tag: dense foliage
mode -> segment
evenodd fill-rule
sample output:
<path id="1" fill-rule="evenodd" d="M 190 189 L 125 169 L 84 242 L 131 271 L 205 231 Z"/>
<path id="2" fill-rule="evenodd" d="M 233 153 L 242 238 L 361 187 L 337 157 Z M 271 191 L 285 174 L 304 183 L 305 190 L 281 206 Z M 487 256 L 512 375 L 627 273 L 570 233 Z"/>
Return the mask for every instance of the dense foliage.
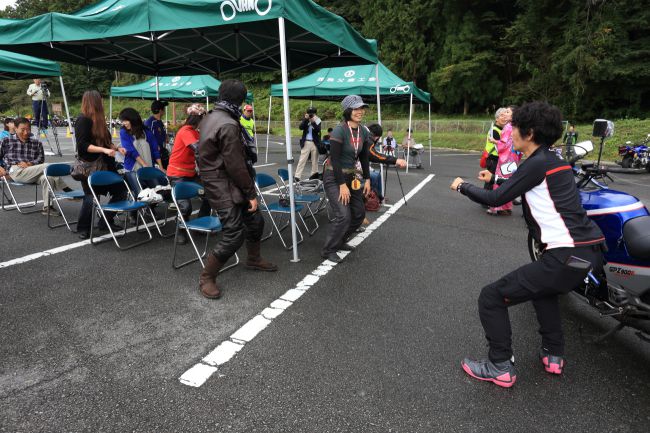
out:
<path id="1" fill-rule="evenodd" d="M 431 92 L 435 99 L 435 110 L 442 113 L 484 113 L 507 102 L 515 104 L 534 99 L 545 99 L 561 107 L 567 117 L 580 120 L 600 116 L 617 117 L 646 117 L 650 111 L 650 9 L 645 2 L 627 0 L 316 0 L 323 6 L 344 17 L 366 37 L 378 39 L 382 61 L 400 76 Z M 120 85 L 137 81 L 142 77 L 105 71 L 89 70 L 81 66 L 64 65 L 65 76 L 76 78 L 68 84 L 71 96 L 77 99 L 89 85 L 105 92 L 115 78 Z M 50 11 L 70 12 L 94 1 L 85 0 L 18 0 L 15 6 L 4 11 L 5 17 L 24 18 Z M 262 87 L 278 80 L 278 74 L 247 74 L 246 80 Z M 17 97 L 12 88 L 0 98 L 0 104 L 8 104 Z"/>

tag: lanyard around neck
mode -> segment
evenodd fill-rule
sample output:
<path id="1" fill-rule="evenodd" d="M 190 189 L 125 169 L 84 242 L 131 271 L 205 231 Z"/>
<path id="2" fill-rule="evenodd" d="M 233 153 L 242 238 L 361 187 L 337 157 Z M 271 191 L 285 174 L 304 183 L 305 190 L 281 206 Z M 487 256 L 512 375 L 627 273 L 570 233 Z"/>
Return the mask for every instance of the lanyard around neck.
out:
<path id="1" fill-rule="evenodd" d="M 355 158 L 358 154 L 358 149 L 360 145 L 361 139 L 361 125 L 358 125 L 357 136 L 355 140 L 354 135 L 352 129 L 349 124 L 349 122 L 346 122 L 347 125 L 349 129 L 351 138 L 351 143 L 355 151 Z"/>

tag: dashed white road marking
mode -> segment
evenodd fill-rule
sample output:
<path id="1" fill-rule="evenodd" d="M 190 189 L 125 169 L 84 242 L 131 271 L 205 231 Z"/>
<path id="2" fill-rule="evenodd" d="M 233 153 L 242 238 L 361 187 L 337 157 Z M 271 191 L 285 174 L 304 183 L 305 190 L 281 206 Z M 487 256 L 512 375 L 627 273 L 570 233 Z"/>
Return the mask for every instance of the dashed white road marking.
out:
<path id="1" fill-rule="evenodd" d="M 313 271 L 304 278 L 293 288 L 284 293 L 280 298 L 274 301 L 260 313 L 245 324 L 207 355 L 198 363 L 185 372 L 179 379 L 180 383 L 193 387 L 200 387 L 217 371 L 218 367 L 228 362 L 252 340 L 271 324 L 274 319 L 278 317 L 291 306 L 324 276 L 335 267 L 337 263 L 325 260 Z M 422 189 L 435 175 L 431 174 L 410 191 L 405 197 L 396 203 L 380 217 L 367 227 L 365 231 L 361 233 L 349 242 L 350 245 L 356 246 L 360 244 L 403 206 L 405 202 Z M 350 252 L 339 252 L 340 257 L 344 257 Z"/>

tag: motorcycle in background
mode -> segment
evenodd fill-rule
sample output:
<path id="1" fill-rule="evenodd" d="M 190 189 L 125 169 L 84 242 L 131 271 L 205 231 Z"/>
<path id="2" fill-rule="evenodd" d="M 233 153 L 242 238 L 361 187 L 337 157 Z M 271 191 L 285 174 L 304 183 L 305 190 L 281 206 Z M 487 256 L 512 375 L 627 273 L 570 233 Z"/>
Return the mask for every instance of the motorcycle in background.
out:
<path id="1" fill-rule="evenodd" d="M 627 326 L 637 330 L 637 336 L 645 341 L 650 342 L 650 213 L 641 201 L 629 194 L 610 189 L 601 181 L 607 174 L 606 169 L 598 164 L 589 163 L 573 169 L 582 204 L 588 215 L 600 228 L 606 239 L 604 275 L 594 275 L 590 272 L 583 285 L 574 290 L 576 294 L 599 312 L 601 316 L 609 316 L 619 321 L 618 325 L 596 340 L 601 341 Z M 613 134 L 613 123 L 599 119 L 595 122 L 593 136 L 601 138 L 599 161 L 605 139 Z M 545 246 L 538 243 L 529 233 L 528 240 L 528 247 L 531 260 L 536 261 L 543 253 Z M 594 148 L 590 141 L 575 144 L 576 155 L 569 163 L 575 163 Z"/>
<path id="2" fill-rule="evenodd" d="M 627 141 L 624 145 L 619 147 L 618 152 L 622 159 L 620 163 L 622 168 L 646 169 L 646 171 L 650 172 L 650 151 L 649 147 L 650 143 L 650 134 L 648 134 L 644 141 L 635 145 L 631 141 Z"/>

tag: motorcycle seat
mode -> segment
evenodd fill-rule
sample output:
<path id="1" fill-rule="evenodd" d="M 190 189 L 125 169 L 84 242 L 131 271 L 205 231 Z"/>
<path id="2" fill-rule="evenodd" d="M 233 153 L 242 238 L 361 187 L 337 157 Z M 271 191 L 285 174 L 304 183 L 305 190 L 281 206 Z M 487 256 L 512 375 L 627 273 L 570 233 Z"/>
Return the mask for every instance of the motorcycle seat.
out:
<path id="1" fill-rule="evenodd" d="M 644 260 L 650 259 L 650 216 L 640 216 L 626 221 L 623 228 L 623 237 L 629 254 L 634 258 Z"/>

